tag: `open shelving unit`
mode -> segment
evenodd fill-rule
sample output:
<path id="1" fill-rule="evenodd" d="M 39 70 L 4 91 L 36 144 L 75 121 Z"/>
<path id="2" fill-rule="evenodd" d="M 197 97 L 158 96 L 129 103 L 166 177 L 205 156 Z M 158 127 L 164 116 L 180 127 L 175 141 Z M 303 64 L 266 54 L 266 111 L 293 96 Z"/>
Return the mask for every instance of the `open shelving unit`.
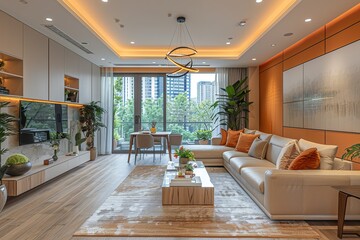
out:
<path id="1" fill-rule="evenodd" d="M 73 102 L 78 103 L 79 101 L 79 79 L 66 75 L 64 77 L 64 101 L 67 102 Z"/>
<path id="2" fill-rule="evenodd" d="M 23 96 L 23 60 L 19 59 L 3 53 L 0 53 L 0 59 L 4 60 L 5 65 L 0 70 L 0 95 L 4 95 Z"/>

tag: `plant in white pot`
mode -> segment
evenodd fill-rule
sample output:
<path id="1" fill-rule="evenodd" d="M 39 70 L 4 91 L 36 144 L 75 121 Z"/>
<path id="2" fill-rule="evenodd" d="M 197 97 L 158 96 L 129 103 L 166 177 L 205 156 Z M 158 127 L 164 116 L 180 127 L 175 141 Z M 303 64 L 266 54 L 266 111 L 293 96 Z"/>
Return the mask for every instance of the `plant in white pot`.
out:
<path id="1" fill-rule="evenodd" d="M 3 108 L 8 106 L 11 102 L 0 102 L 0 181 L 8 168 L 8 165 L 1 166 L 1 157 L 4 153 L 8 151 L 8 149 L 6 148 L 2 148 L 1 145 L 6 139 L 9 136 L 17 133 L 13 123 L 17 121 L 17 120 L 14 116 L 9 114 L 5 112 L 3 112 Z M 5 204 L 7 199 L 7 191 L 5 185 L 0 185 L 0 211 L 1 211 Z"/>
<path id="2" fill-rule="evenodd" d="M 102 123 L 102 116 L 105 111 L 105 109 L 98 105 L 100 103 L 92 101 L 90 104 L 84 105 L 80 108 L 79 113 L 80 111 L 80 122 L 82 131 L 85 132 L 86 139 L 87 149 L 90 150 L 90 160 L 95 160 L 97 155 L 96 151 L 96 147 L 94 146 L 95 134 L 95 133 L 103 127 L 107 127 Z"/>

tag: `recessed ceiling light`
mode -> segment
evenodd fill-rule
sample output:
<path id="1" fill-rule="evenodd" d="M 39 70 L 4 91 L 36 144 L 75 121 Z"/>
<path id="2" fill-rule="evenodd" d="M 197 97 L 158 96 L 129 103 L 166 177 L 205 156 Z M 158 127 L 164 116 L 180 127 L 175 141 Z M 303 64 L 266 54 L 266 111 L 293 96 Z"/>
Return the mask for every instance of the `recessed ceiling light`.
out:
<path id="1" fill-rule="evenodd" d="M 102 61 L 105 61 L 105 58 L 101 58 Z"/>
<path id="2" fill-rule="evenodd" d="M 275 47 L 277 45 L 275 44 L 271 44 L 271 47 Z"/>
<path id="3" fill-rule="evenodd" d="M 131 41 L 130 44 L 135 44 L 135 42 Z"/>
<path id="4" fill-rule="evenodd" d="M 102 2 L 107 3 L 109 1 L 107 0 L 101 0 Z"/>
<path id="5" fill-rule="evenodd" d="M 246 21 L 245 20 L 241 20 L 243 21 L 240 21 L 239 26 L 245 26 L 246 25 Z"/>
<path id="6" fill-rule="evenodd" d="M 252 58 L 252 61 L 256 61 L 257 59 L 256 58 Z"/>
<path id="7" fill-rule="evenodd" d="M 44 20 L 51 22 L 53 21 L 53 19 L 48 17 Z"/>
<path id="8" fill-rule="evenodd" d="M 232 43 L 229 41 L 225 43 L 228 45 L 230 45 Z"/>
<path id="9" fill-rule="evenodd" d="M 289 37 L 287 36 L 292 36 L 294 34 L 290 32 L 289 33 L 285 33 L 284 36 Z"/>
<path id="10" fill-rule="evenodd" d="M 260 3 L 264 0 L 256 0 L 256 3 Z"/>
<path id="11" fill-rule="evenodd" d="M 307 18 L 306 20 L 305 18 L 305 22 L 311 22 L 313 20 L 311 18 Z"/>
<path id="12" fill-rule="evenodd" d="M 206 64 L 206 62 L 201 62 L 204 64 Z"/>

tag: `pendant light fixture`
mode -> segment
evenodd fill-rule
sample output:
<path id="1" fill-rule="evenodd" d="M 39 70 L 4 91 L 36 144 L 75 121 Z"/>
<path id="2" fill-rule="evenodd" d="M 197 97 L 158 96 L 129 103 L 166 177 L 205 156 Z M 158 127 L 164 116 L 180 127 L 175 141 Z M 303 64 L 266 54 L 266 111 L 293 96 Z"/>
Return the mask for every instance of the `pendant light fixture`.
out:
<path id="1" fill-rule="evenodd" d="M 175 65 L 178 69 L 171 73 L 166 76 L 174 78 L 184 76 L 190 72 L 199 72 L 199 69 L 193 68 L 193 61 L 191 57 L 196 54 L 197 54 L 197 50 L 195 48 L 194 43 L 189 32 L 185 22 L 186 18 L 182 16 L 177 18 L 178 25 L 175 31 L 169 46 L 169 50 L 165 57 L 169 62 Z M 186 46 L 186 33 L 192 45 L 192 47 Z M 173 45 L 174 38 L 177 38 L 178 42 L 178 46 L 171 49 Z"/>

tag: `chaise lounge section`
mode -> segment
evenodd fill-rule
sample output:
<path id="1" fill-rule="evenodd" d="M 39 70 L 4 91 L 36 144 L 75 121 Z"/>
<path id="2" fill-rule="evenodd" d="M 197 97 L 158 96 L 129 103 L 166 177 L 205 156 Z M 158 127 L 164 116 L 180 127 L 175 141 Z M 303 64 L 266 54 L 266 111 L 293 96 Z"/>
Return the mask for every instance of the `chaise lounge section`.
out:
<path id="1" fill-rule="evenodd" d="M 212 138 L 212 145 L 196 145 L 186 147 L 194 152 L 196 159 L 203 161 L 206 166 L 224 166 L 227 170 L 257 204 L 267 215 L 270 218 L 274 220 L 333 220 L 337 219 L 337 200 L 338 192 L 331 186 L 350 185 L 360 185 L 360 175 L 358 171 L 351 171 L 351 162 L 335 158 L 331 164 L 332 165 L 321 167 L 329 170 L 282 170 L 277 168 L 277 163 L 281 151 L 288 144 L 297 140 L 264 133 L 256 131 L 260 139 L 268 141 L 265 159 L 260 159 L 249 156 L 247 153 L 237 151 L 233 148 L 222 145 L 218 145 L 220 142 L 220 138 Z M 349 199 L 347 207 L 347 219 L 360 220 L 360 209 L 356 200 Z M 312 144 L 319 150 L 328 146 L 312 143 L 305 140 L 298 141 L 303 145 Z M 334 155 L 337 149 L 336 146 Z"/>

